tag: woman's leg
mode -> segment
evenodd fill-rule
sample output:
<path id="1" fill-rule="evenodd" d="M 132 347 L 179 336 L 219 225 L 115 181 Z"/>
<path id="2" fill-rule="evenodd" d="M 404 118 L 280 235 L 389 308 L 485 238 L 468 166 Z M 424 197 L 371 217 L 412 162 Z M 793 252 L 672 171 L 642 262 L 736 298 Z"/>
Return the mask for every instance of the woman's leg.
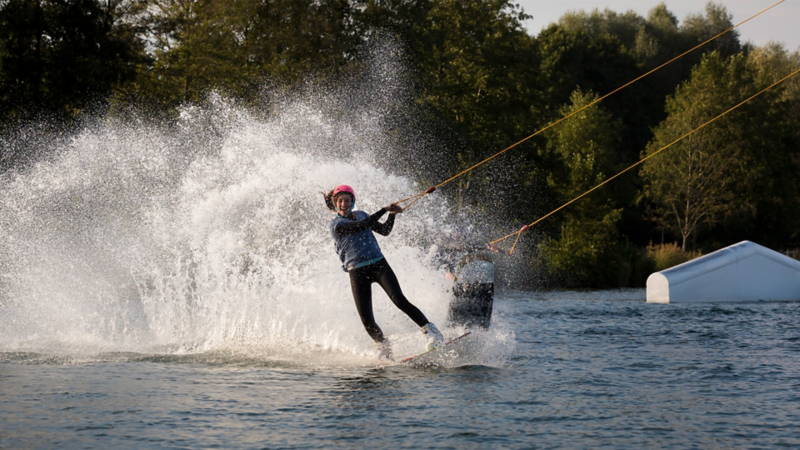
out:
<path id="1" fill-rule="evenodd" d="M 373 313 L 371 285 L 374 280 L 374 276 L 370 273 L 369 266 L 356 269 L 349 272 L 351 284 L 351 289 L 358 313 L 367 332 L 374 341 L 382 343 L 385 339 L 383 333 L 375 321 Z"/>
<path id="2" fill-rule="evenodd" d="M 384 259 L 370 266 L 375 266 L 376 272 L 376 280 L 397 307 L 411 318 L 418 326 L 423 327 L 429 322 L 423 313 L 417 307 L 410 303 L 403 294 L 396 276 L 391 268 Z"/>

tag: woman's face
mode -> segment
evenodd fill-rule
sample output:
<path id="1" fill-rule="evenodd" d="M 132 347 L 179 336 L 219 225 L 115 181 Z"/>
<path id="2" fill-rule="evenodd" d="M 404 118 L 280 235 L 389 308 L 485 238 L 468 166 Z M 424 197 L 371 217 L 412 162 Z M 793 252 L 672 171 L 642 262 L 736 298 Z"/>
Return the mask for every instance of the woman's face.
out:
<path id="1" fill-rule="evenodd" d="M 334 203 L 339 213 L 344 216 L 348 215 L 353 204 L 353 199 L 351 195 L 347 193 L 343 193 L 336 196 Z"/>

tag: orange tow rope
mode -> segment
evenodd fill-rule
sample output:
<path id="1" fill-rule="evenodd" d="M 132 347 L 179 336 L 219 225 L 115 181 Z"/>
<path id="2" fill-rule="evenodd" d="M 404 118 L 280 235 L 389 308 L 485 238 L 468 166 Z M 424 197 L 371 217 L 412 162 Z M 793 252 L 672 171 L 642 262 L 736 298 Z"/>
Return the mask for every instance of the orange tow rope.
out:
<path id="1" fill-rule="evenodd" d="M 620 172 L 580 195 L 542 217 L 515 232 L 493 241 L 489 245 L 495 244 L 501 241 L 516 235 L 517 237 L 509 253 L 512 254 L 521 234 L 540 222 L 606 184 L 614 179 L 645 162 L 673 145 L 703 128 L 741 106 L 800 72 L 800 68 L 790 74 L 755 94 L 733 107 L 680 137 L 667 145 L 656 151 Z"/>
<path id="2" fill-rule="evenodd" d="M 432 186 L 423 192 L 407 198 L 394 202 L 395 205 L 411 201 L 406 205 L 402 206 L 406 209 L 423 197 L 428 194 L 484 164 L 539 134 L 603 100 L 608 97 L 668 65 L 701 47 L 731 31 L 780 4 L 787 0 L 782 0 L 741 22 L 731 27 L 685 52 L 664 63 L 616 89 L 575 111 L 550 124 L 529 136 L 474 165 L 462 171 L 448 179 L 434 186 Z"/>

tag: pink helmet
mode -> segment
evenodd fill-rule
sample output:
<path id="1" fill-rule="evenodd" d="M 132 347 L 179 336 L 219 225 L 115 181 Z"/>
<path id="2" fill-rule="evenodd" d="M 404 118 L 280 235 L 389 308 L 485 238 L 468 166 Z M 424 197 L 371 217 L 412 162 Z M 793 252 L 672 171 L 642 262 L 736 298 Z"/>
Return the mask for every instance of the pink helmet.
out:
<path id="1" fill-rule="evenodd" d="M 337 194 L 342 193 L 348 193 L 353 196 L 353 200 L 355 200 L 355 193 L 352 187 L 351 187 L 347 185 L 341 185 L 336 187 L 333 191 L 332 198 L 335 198 Z"/>

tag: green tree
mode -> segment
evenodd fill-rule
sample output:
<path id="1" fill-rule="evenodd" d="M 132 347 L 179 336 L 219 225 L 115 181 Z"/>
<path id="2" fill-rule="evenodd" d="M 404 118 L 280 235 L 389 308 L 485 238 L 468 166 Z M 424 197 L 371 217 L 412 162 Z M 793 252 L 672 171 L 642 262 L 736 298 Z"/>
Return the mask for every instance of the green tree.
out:
<path id="1" fill-rule="evenodd" d="M 561 287 L 580 288 L 604 288 L 620 286 L 618 270 L 623 263 L 621 259 L 617 242 L 619 238 L 617 227 L 620 218 L 621 210 L 607 210 L 607 214 L 591 218 L 570 215 L 562 222 L 557 238 L 545 238 L 538 246 L 538 254 L 545 262 L 549 280 L 554 280 L 554 284 Z M 624 280 L 622 285 L 627 285 L 630 280 Z"/>
<path id="2" fill-rule="evenodd" d="M 637 58 L 645 69 L 650 70 L 672 59 L 690 48 L 680 34 L 678 19 L 669 11 L 663 2 L 649 11 L 644 26 L 638 30 L 633 49 Z M 656 119 L 651 126 L 663 119 L 663 107 L 665 98 L 672 93 L 689 72 L 685 60 L 682 58 L 648 76 L 646 85 L 648 90 L 654 94 L 655 100 L 652 104 L 651 120 Z"/>
<path id="3" fill-rule="evenodd" d="M 688 15 L 681 24 L 680 30 L 689 47 L 697 45 L 717 35 L 733 26 L 732 16 L 723 5 L 718 5 L 710 0 L 705 7 L 705 14 L 700 13 Z M 701 51 L 700 55 L 714 50 L 724 57 L 732 56 L 742 51 L 742 46 L 739 39 L 740 34 L 738 30 L 732 30 L 709 44 Z"/>
<path id="4" fill-rule="evenodd" d="M 386 30 L 397 33 L 407 46 L 420 78 L 420 101 L 433 107 L 452 123 L 458 124 L 478 141 L 486 143 L 507 142 L 514 140 L 530 129 L 530 121 L 536 114 L 530 109 L 535 103 L 535 68 L 532 49 L 534 40 L 528 36 L 521 23 L 527 16 L 508 0 L 493 0 L 470 2 L 447 0 L 408 2 L 400 0 L 362 2 L 362 11 L 357 17 L 365 34 Z"/>
<path id="5" fill-rule="evenodd" d="M 150 31 L 148 41 L 153 43 L 152 62 L 140 70 L 144 81 L 135 90 L 137 94 L 150 98 L 163 105 L 176 105 L 186 101 L 197 102 L 212 88 L 246 99 L 256 97 L 265 82 L 289 85 L 315 73 L 344 66 L 360 42 L 350 29 L 352 24 L 349 2 L 345 0 L 234 0 L 223 2 L 208 0 L 150 0 L 149 16 L 146 21 Z"/>
<path id="6" fill-rule="evenodd" d="M 450 174 L 472 165 L 534 131 L 542 122 L 541 106 L 542 100 L 537 81 L 538 65 L 534 39 L 528 35 L 520 23 L 528 17 L 509 0 L 464 1 L 448 0 L 425 0 L 409 2 L 402 0 L 370 0 L 357 2 L 355 18 L 360 34 L 368 38 L 384 32 L 394 33 L 405 44 L 416 81 L 414 88 L 418 104 L 440 128 L 448 128 L 459 137 L 449 142 L 447 149 L 438 153 L 435 157 L 445 160 Z M 507 189 L 502 199 L 488 185 L 504 175 L 501 164 L 490 164 L 458 180 L 455 195 L 458 199 L 469 198 L 476 204 L 509 205 L 516 207 L 530 198 L 522 180 L 505 179 L 516 187 Z M 535 159 L 534 146 L 529 142 L 517 149 L 516 155 L 524 154 Z"/>
<path id="7" fill-rule="evenodd" d="M 567 29 L 558 25 L 553 25 L 540 33 L 537 46 L 541 60 L 539 83 L 542 87 L 544 101 L 549 105 L 562 105 L 569 101 L 569 97 L 575 89 L 606 94 L 642 74 L 643 69 L 635 54 L 623 45 L 619 38 L 609 33 L 599 34 L 587 32 L 585 28 Z M 655 123 L 660 116 L 653 113 L 659 102 L 649 84 L 649 80 L 643 80 L 604 100 L 603 105 L 613 115 L 620 118 L 627 139 L 620 144 L 618 155 L 624 161 L 636 161 L 640 150 L 650 138 L 649 127 Z M 557 110 L 550 110 L 548 116 L 551 121 L 558 118 Z"/>
<path id="8" fill-rule="evenodd" d="M 683 252 L 702 229 L 720 222 L 737 207 L 744 207 L 748 205 L 735 202 L 734 187 L 739 175 L 738 162 L 742 155 L 741 130 L 742 112 L 734 112 L 702 130 L 684 139 L 665 152 L 647 161 L 640 172 L 644 182 L 644 196 L 652 202 L 653 216 L 661 226 L 672 230 L 681 237 L 681 245 Z M 716 51 L 705 56 L 699 66 L 693 71 L 691 80 L 682 85 L 667 102 L 668 118 L 656 128 L 654 137 L 644 153 L 651 154 L 743 100 L 748 93 L 752 94 L 752 72 L 747 66 L 744 56 L 737 56 L 725 61 Z"/>
<path id="9" fill-rule="evenodd" d="M 351 2 L 344 0 L 258 0 L 253 3 L 253 18 L 242 31 L 246 41 L 248 66 L 257 70 L 259 77 L 271 77 L 295 82 L 308 74 L 328 71 L 334 73 L 350 61 L 361 42 L 361 38 L 354 31 Z"/>
<path id="10" fill-rule="evenodd" d="M 538 253 L 546 262 L 549 271 L 566 285 L 574 287 L 604 287 L 616 285 L 617 281 L 616 267 L 611 261 L 620 262 L 618 222 L 621 218 L 622 209 L 618 207 L 618 200 L 613 197 L 614 189 L 597 192 L 571 205 L 564 211 L 556 237 L 546 239 L 539 244 Z M 562 170 L 555 171 L 548 179 L 548 183 L 564 202 L 569 201 L 600 183 L 617 171 L 618 158 L 616 150 L 620 140 L 618 134 L 619 126 L 610 114 L 600 106 L 595 105 L 578 113 L 547 134 L 549 156 L 557 159 Z M 560 110 L 560 115 L 567 115 L 596 100 L 597 95 L 576 91 L 571 96 L 571 103 Z"/>
<path id="11" fill-rule="evenodd" d="M 601 11 L 595 7 L 590 13 L 582 10 L 566 12 L 558 21 L 558 25 L 571 32 L 583 31 L 594 38 L 598 38 L 605 35 L 613 36 L 619 40 L 620 44 L 628 49 L 634 49 L 639 31 L 644 28 L 646 20 L 633 11 L 628 11 L 624 13 L 618 13 L 607 8 Z"/>
<path id="12" fill-rule="evenodd" d="M 160 103 L 169 105 L 189 101 L 197 101 L 210 89 L 216 88 L 223 89 L 230 88 L 243 66 L 243 55 L 239 52 L 235 24 L 236 14 L 229 14 L 243 2 L 214 2 L 210 0 L 154 0 L 150 2 L 148 19 L 149 40 L 152 44 L 152 62 L 140 72 L 141 87 L 137 94 L 156 99 Z"/>
<path id="13" fill-rule="evenodd" d="M 608 174 L 613 173 L 618 161 L 616 149 L 619 143 L 618 131 L 619 125 L 607 111 L 599 105 L 594 105 L 576 114 L 548 132 L 548 148 L 559 161 L 562 169 L 561 173 L 554 171 L 548 182 L 566 201 L 573 198 L 602 182 Z M 561 108 L 559 114 L 563 116 L 569 115 L 597 99 L 597 95 L 576 90 L 570 97 L 570 105 Z"/>
<path id="14" fill-rule="evenodd" d="M 715 229 L 712 238 L 721 243 L 734 242 L 746 238 L 774 248 L 797 247 L 800 243 L 797 231 L 800 227 L 800 122 L 800 80 L 796 75 L 747 105 L 742 120 L 737 126 L 743 151 L 738 161 L 740 174 L 734 187 L 738 202 L 748 207 L 739 209 L 723 224 Z M 747 56 L 747 64 L 754 73 L 751 91 L 761 90 L 800 67 L 800 60 L 797 53 L 790 55 L 779 45 L 773 44 L 751 50 Z"/>
<path id="15" fill-rule="evenodd" d="M 127 19 L 139 11 L 139 5 L 131 1 L 108 1 L 101 3 L 95 0 L 58 1 L 54 0 L 8 0 L 0 4 L 0 41 L 4 50 L 0 55 L 0 114 L 7 121 L 26 121 L 42 113 L 71 118 L 98 101 L 104 101 L 113 90 L 134 78 L 136 64 L 142 56 L 143 44 Z"/>
<path id="16" fill-rule="evenodd" d="M 679 21 L 674 14 L 669 11 L 664 3 L 660 3 L 649 11 L 645 23 L 638 30 L 632 47 L 638 58 L 645 63 L 646 67 L 654 67 L 663 62 L 668 61 L 670 57 L 676 55 L 679 49 L 677 42 L 679 33 L 678 28 Z"/>

